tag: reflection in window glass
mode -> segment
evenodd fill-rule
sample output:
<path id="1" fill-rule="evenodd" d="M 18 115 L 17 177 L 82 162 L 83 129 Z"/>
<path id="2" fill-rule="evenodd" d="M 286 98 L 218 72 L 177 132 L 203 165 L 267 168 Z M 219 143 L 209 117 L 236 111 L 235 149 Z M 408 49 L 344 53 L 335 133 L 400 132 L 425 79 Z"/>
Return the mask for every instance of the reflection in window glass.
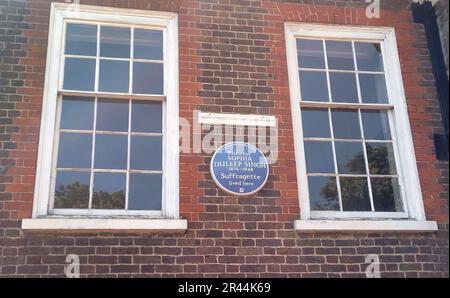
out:
<path id="1" fill-rule="evenodd" d="M 163 60 L 163 31 L 159 30 L 155 30 L 135 29 L 134 34 L 134 58 L 138 59 Z"/>
<path id="2" fill-rule="evenodd" d="M 319 40 L 315 40 L 297 39 L 298 64 L 300 68 L 308 68 L 325 69 L 325 60 L 324 55 L 323 42 Z"/>
<path id="3" fill-rule="evenodd" d="M 372 175 L 396 175 L 396 169 L 394 151 L 392 143 L 375 143 L 371 142 L 366 144 L 367 152 L 369 166 L 369 170 Z"/>
<path id="4" fill-rule="evenodd" d="M 162 206 L 162 174 L 142 174 L 130 173 L 129 199 L 128 208 L 131 210 L 161 210 Z"/>
<path id="5" fill-rule="evenodd" d="M 97 25 L 81 24 L 68 23 L 66 30 L 66 37 L 65 54 L 75 55 L 92 56 L 96 56 L 97 48 Z"/>
<path id="6" fill-rule="evenodd" d="M 163 63 L 152 63 L 138 62 L 134 62 L 133 71 L 133 93 L 142 94 L 163 94 L 164 83 L 163 78 Z"/>
<path id="7" fill-rule="evenodd" d="M 358 67 L 359 71 L 383 71 L 384 69 L 383 64 L 383 60 L 381 50 L 381 45 L 378 43 L 355 42 L 355 48 Z"/>
<path id="8" fill-rule="evenodd" d="M 364 131 L 365 139 L 370 140 L 390 140 L 391 136 L 388 116 L 387 112 L 383 111 L 362 110 L 362 119 Z"/>
<path id="9" fill-rule="evenodd" d="M 97 120 L 96 127 L 97 131 L 109 131 L 126 132 L 128 131 L 129 101 L 124 101 L 112 99 L 99 99 L 97 107 Z"/>
<path id="10" fill-rule="evenodd" d="M 58 171 L 56 176 L 55 191 L 54 204 L 54 208 L 72 208 L 83 209 L 88 208 L 89 202 L 90 176 L 89 172 L 62 171 Z"/>
<path id="11" fill-rule="evenodd" d="M 99 91 L 108 92 L 114 92 L 129 93 L 129 61 L 125 61 L 107 60 L 101 59 L 100 62 L 99 85 Z"/>
<path id="12" fill-rule="evenodd" d="M 127 165 L 127 149 L 128 137 L 126 136 L 118 135 L 96 134 L 95 157 L 95 168 L 100 169 L 126 169 Z"/>
<path id="13" fill-rule="evenodd" d="M 341 177 L 340 179 L 341 191 L 343 207 L 343 211 L 371 211 L 370 197 L 368 189 L 367 178 L 353 178 Z"/>
<path id="14" fill-rule="evenodd" d="M 64 96 L 62 102 L 61 123 L 60 125 L 61 129 L 86 130 L 92 130 L 93 128 L 94 102 L 94 98 L 72 97 L 68 96 Z"/>
<path id="15" fill-rule="evenodd" d="M 96 62 L 95 59 L 73 58 L 66 58 L 64 68 L 64 78 L 63 89 L 68 90 L 90 91 L 94 91 L 95 79 L 95 66 Z"/>
<path id="16" fill-rule="evenodd" d="M 335 142 L 336 151 L 336 155 L 338 167 L 338 172 L 341 174 L 366 174 L 365 161 L 363 147 L 361 142 Z"/>
<path id="17" fill-rule="evenodd" d="M 162 170 L 162 137 L 156 136 L 131 136 L 131 169 L 136 170 Z"/>
<path id="18" fill-rule="evenodd" d="M 94 174 L 94 184 L 92 202 L 92 208 L 99 209 L 124 209 L 125 207 L 126 178 L 126 173 L 101 173 L 99 172 Z"/>
<path id="19" fill-rule="evenodd" d="M 339 211 L 339 201 L 337 189 L 336 179 L 337 178 L 333 177 L 312 176 L 308 177 L 309 187 L 310 206 L 311 210 L 320 211 L 318 210 L 327 211 Z"/>
<path id="20" fill-rule="evenodd" d="M 91 166 L 92 138 L 92 134 L 71 133 L 67 133 L 61 132 L 59 139 L 59 148 L 57 166 L 59 168 L 90 168 Z"/>
<path id="21" fill-rule="evenodd" d="M 334 166 L 332 148 L 331 142 L 307 141 L 304 143 L 305 149 L 307 172 L 310 173 L 335 173 Z"/>
<path id="22" fill-rule="evenodd" d="M 398 182 L 396 178 L 372 178 L 371 182 L 372 184 L 372 188 L 373 196 L 375 211 L 380 212 L 402 212 L 403 210 L 400 193 L 400 188 Z"/>
<path id="23" fill-rule="evenodd" d="M 305 71 L 300 71 L 300 75 L 301 97 L 302 101 L 314 101 L 327 102 L 329 101 L 328 86 L 326 74 L 325 72 Z"/>
<path id="24" fill-rule="evenodd" d="M 134 132 L 157 133 L 162 133 L 162 103 L 158 102 L 142 101 L 136 101 L 136 100 L 132 102 L 132 116 L 131 131 Z"/>
<path id="25" fill-rule="evenodd" d="M 100 56 L 103 57 L 126 58 L 130 58 L 130 36 L 131 32 L 129 28 L 113 27 L 101 26 L 100 33 Z"/>
<path id="26" fill-rule="evenodd" d="M 387 94 L 385 78 L 383 74 L 359 74 L 362 101 L 365 103 L 379 103 L 384 104 L 388 103 L 388 94 Z"/>
<path id="27" fill-rule="evenodd" d="M 332 97 L 332 102 L 337 102 L 358 103 L 358 94 L 355 74 L 351 73 L 344 73 L 330 72 L 330 81 Z"/>
<path id="28" fill-rule="evenodd" d="M 331 136 L 330 131 L 328 109 L 313 109 L 303 108 L 301 112 L 302 114 L 303 134 L 304 138 L 330 138 Z"/>
<path id="29" fill-rule="evenodd" d="M 347 110 L 332 110 L 332 119 L 334 134 L 334 139 L 361 139 L 361 134 L 359 118 L 357 111 Z"/>
<path id="30" fill-rule="evenodd" d="M 328 65 L 329 69 L 344 70 L 355 70 L 354 64 L 353 51 L 351 42 L 337 41 L 326 41 L 326 45 L 328 61 Z"/>

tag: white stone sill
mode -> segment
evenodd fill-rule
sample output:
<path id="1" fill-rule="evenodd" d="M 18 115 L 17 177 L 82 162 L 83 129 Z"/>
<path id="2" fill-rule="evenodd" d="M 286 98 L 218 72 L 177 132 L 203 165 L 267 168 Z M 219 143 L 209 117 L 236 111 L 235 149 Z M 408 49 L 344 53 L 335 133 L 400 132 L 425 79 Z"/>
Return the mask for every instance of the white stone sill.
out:
<path id="1" fill-rule="evenodd" d="M 398 220 L 381 220 L 377 221 L 373 220 L 296 220 L 294 223 L 294 229 L 299 232 L 315 233 L 318 232 L 436 232 L 438 229 L 437 222 L 433 221 Z"/>
<path id="2" fill-rule="evenodd" d="M 58 218 L 44 217 L 44 218 L 22 219 L 22 229 L 26 231 L 53 231 L 96 232 L 100 232 L 104 231 L 109 232 L 181 232 L 187 230 L 187 220 L 183 219 L 163 219 L 113 218 Z"/>

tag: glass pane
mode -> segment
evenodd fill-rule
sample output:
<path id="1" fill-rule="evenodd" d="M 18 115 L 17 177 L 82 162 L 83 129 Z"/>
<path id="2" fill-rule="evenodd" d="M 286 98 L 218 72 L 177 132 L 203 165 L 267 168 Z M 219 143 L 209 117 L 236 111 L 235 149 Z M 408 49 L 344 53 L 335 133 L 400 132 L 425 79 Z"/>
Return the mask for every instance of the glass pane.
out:
<path id="1" fill-rule="evenodd" d="M 126 178 L 126 173 L 94 173 L 94 182 L 92 202 L 92 208 L 97 209 L 125 209 Z"/>
<path id="2" fill-rule="evenodd" d="M 135 29 L 134 34 L 134 58 L 138 59 L 163 60 L 163 31 L 159 30 L 155 30 Z"/>
<path id="3" fill-rule="evenodd" d="M 58 171 L 56 176 L 55 193 L 54 204 L 54 208 L 78 208 L 83 209 L 88 208 L 89 202 L 90 176 L 90 172 L 78 172 Z"/>
<path id="4" fill-rule="evenodd" d="M 331 142 L 306 141 L 304 142 L 305 150 L 305 154 L 307 169 L 307 173 L 335 173 L 333 155 L 332 150 L 332 146 Z"/>
<path id="5" fill-rule="evenodd" d="M 68 96 L 64 96 L 62 102 L 62 107 L 60 125 L 61 129 L 92 130 L 93 128 L 94 102 L 94 98 L 72 97 Z"/>
<path id="6" fill-rule="evenodd" d="M 395 175 L 396 173 L 395 157 L 392 143 L 376 143 L 370 142 L 372 143 L 366 143 L 367 153 L 369 165 L 370 174 L 377 175 L 388 175 L 392 174 Z"/>
<path id="7" fill-rule="evenodd" d="M 358 103 L 358 94 L 356 82 L 356 78 L 355 74 L 351 73 L 336 73 L 330 72 L 330 81 L 332 96 L 332 102 L 339 102 Z"/>
<path id="8" fill-rule="evenodd" d="M 133 71 L 133 93 L 142 94 L 163 94 L 164 83 L 163 74 L 163 63 L 154 63 L 134 62 Z"/>
<path id="9" fill-rule="evenodd" d="M 131 131 L 134 132 L 160 133 L 162 132 L 162 103 L 157 102 L 141 101 L 132 101 L 132 116 Z"/>
<path id="10" fill-rule="evenodd" d="M 65 54 L 77 55 L 92 56 L 96 56 L 97 50 L 97 25 L 79 24 L 67 24 Z"/>
<path id="11" fill-rule="evenodd" d="M 383 71 L 384 69 L 383 65 L 383 61 L 381 49 L 381 45 L 378 43 L 373 43 L 355 42 L 355 48 L 358 67 L 359 71 Z"/>
<path id="12" fill-rule="evenodd" d="M 324 72 L 304 71 L 300 71 L 301 101 L 313 101 L 328 102 L 329 100 L 328 87 L 326 73 Z"/>
<path id="13" fill-rule="evenodd" d="M 380 212 L 402 212 L 403 209 L 400 192 L 400 188 L 398 182 L 396 178 L 372 178 L 371 181 L 375 211 Z"/>
<path id="14" fill-rule="evenodd" d="M 328 110 L 324 109 L 314 109 L 302 108 L 302 112 L 303 134 L 304 138 L 330 138 L 331 136 L 329 123 L 329 119 Z"/>
<path id="15" fill-rule="evenodd" d="M 99 85 L 99 91 L 110 92 L 116 92 L 129 93 L 129 63 L 131 62 L 125 61 L 105 60 L 101 59 L 100 62 Z"/>
<path id="16" fill-rule="evenodd" d="M 94 91 L 95 83 L 95 67 L 96 63 L 95 59 L 71 58 L 66 58 L 64 68 L 64 80 L 63 89 L 68 90 Z"/>
<path id="17" fill-rule="evenodd" d="M 95 155 L 95 168 L 100 169 L 127 169 L 127 136 L 116 135 L 96 134 Z"/>
<path id="18" fill-rule="evenodd" d="M 371 211 L 370 196 L 369 196 L 367 180 L 366 178 L 354 178 L 340 177 L 341 193 L 342 197 L 343 211 Z"/>
<path id="19" fill-rule="evenodd" d="M 91 168 L 92 141 L 92 134 L 68 133 L 60 133 L 59 144 L 57 167 L 60 168 Z"/>
<path id="20" fill-rule="evenodd" d="M 332 110 L 332 117 L 334 134 L 334 138 L 339 139 L 361 139 L 361 135 L 359 117 L 357 111 L 341 110 Z"/>
<path id="21" fill-rule="evenodd" d="M 130 173 L 129 197 L 128 210 L 161 210 L 162 206 L 162 174 L 138 174 Z"/>
<path id="22" fill-rule="evenodd" d="M 322 210 L 331 211 L 339 211 L 339 201 L 337 189 L 336 178 L 334 177 L 308 177 L 310 205 L 311 210 L 316 211 Z"/>
<path id="23" fill-rule="evenodd" d="M 338 167 L 338 172 L 341 174 L 366 174 L 365 160 L 362 142 L 335 142 L 336 151 L 336 155 Z"/>
<path id="24" fill-rule="evenodd" d="M 323 45 L 323 41 L 317 40 L 313 40 L 297 39 L 298 62 L 300 68 L 308 68 L 325 69 L 325 62 Z"/>
<path id="25" fill-rule="evenodd" d="M 359 74 L 361 92 L 362 102 L 367 103 L 388 103 L 388 94 L 387 94 L 385 78 L 383 74 Z"/>
<path id="26" fill-rule="evenodd" d="M 344 70 L 355 70 L 354 64 L 353 51 L 351 42 L 335 41 L 326 41 L 327 54 L 328 60 L 328 65 L 329 69 Z"/>
<path id="27" fill-rule="evenodd" d="M 365 139 L 370 140 L 390 140 L 391 138 L 390 128 L 389 124 L 388 113 L 383 111 L 362 110 L 362 118 L 364 131 Z"/>
<path id="28" fill-rule="evenodd" d="M 156 136 L 131 136 L 131 169 L 136 170 L 162 170 L 162 137 Z"/>
<path id="29" fill-rule="evenodd" d="M 100 57 L 130 58 L 130 29 L 128 28 L 109 27 L 101 26 L 100 37 Z"/>
<path id="30" fill-rule="evenodd" d="M 129 101 L 125 101 L 110 99 L 98 99 L 97 116 L 97 120 L 96 127 L 97 131 L 111 131 L 126 132 L 128 131 Z"/>

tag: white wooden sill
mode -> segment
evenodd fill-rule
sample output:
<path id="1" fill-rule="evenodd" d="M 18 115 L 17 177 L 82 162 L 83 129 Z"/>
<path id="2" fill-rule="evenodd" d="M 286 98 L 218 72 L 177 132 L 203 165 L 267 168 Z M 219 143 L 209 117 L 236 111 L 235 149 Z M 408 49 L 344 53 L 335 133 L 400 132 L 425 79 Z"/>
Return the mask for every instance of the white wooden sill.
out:
<path id="1" fill-rule="evenodd" d="M 53 231 L 94 232 L 100 232 L 104 231 L 109 232 L 180 232 L 187 230 L 187 220 L 183 219 L 167 219 L 163 218 L 159 219 L 139 218 L 64 218 L 42 217 L 44 218 L 22 219 L 22 229 L 26 231 Z"/>
<path id="2" fill-rule="evenodd" d="M 296 220 L 294 223 L 294 227 L 295 231 L 312 233 L 319 232 L 434 232 L 438 230 L 437 222 L 433 221 L 400 220 L 323 220 Z"/>

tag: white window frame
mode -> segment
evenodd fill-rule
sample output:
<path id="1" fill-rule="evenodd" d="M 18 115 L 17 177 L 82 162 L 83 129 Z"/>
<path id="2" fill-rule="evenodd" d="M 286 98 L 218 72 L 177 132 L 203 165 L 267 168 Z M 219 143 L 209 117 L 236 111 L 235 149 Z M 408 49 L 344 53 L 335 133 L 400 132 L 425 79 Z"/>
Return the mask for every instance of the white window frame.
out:
<path id="1" fill-rule="evenodd" d="M 336 230 L 433 230 L 437 229 L 436 222 L 430 222 L 420 227 L 416 225 L 409 226 L 407 222 L 425 222 L 426 220 L 410 125 L 408 114 L 395 32 L 394 28 L 382 27 L 349 26 L 295 23 L 285 23 L 285 29 L 286 45 L 293 127 L 296 164 L 300 210 L 300 220 L 295 222 L 295 229 L 307 231 Z M 401 190 L 404 212 L 371 212 L 311 211 L 310 207 L 301 115 L 301 98 L 299 77 L 296 38 L 370 41 L 381 43 L 389 102 L 385 107 L 391 109 L 389 118 Z M 355 104 L 355 108 L 375 108 L 381 106 L 380 104 Z M 329 107 L 352 106 L 348 104 L 329 103 Z M 346 220 L 346 224 L 341 223 Z"/>
<path id="2" fill-rule="evenodd" d="M 30 229 L 70 229 L 75 227 L 79 229 L 92 229 L 96 226 L 102 229 L 118 229 L 122 224 L 124 229 L 128 229 L 126 222 L 126 217 L 133 218 L 132 229 L 142 230 L 165 227 L 169 229 L 182 230 L 186 228 L 186 221 L 179 220 L 179 112 L 178 43 L 178 18 L 177 13 L 154 11 L 103 7 L 99 6 L 52 3 L 50 16 L 46 71 L 37 165 L 34 195 L 32 219 L 23 221 L 23 228 Z M 58 123 L 57 118 L 59 98 L 63 95 L 75 95 L 76 92 L 62 92 L 63 61 L 64 57 L 63 52 L 65 38 L 64 25 L 68 21 L 86 23 L 113 24 L 117 25 L 149 27 L 158 28 L 164 30 L 164 95 L 152 95 L 132 96 L 125 94 L 98 92 L 92 92 L 92 96 L 113 96 L 125 99 L 147 99 L 163 101 L 163 161 L 162 212 L 148 211 L 135 212 L 125 211 L 121 213 L 116 210 L 106 211 L 102 210 L 79 214 L 68 211 L 61 214 L 53 214 L 49 208 L 51 201 L 52 186 L 56 176 L 54 170 L 57 149 L 54 145 L 57 141 Z M 77 217 L 77 225 L 71 224 L 69 215 Z M 160 224 L 160 220 L 171 220 L 167 226 Z M 97 217 L 94 222 L 86 217 Z M 114 222 L 114 215 L 121 216 Z M 105 217 L 104 223 L 98 220 Z M 52 217 L 58 218 L 52 222 Z"/>

